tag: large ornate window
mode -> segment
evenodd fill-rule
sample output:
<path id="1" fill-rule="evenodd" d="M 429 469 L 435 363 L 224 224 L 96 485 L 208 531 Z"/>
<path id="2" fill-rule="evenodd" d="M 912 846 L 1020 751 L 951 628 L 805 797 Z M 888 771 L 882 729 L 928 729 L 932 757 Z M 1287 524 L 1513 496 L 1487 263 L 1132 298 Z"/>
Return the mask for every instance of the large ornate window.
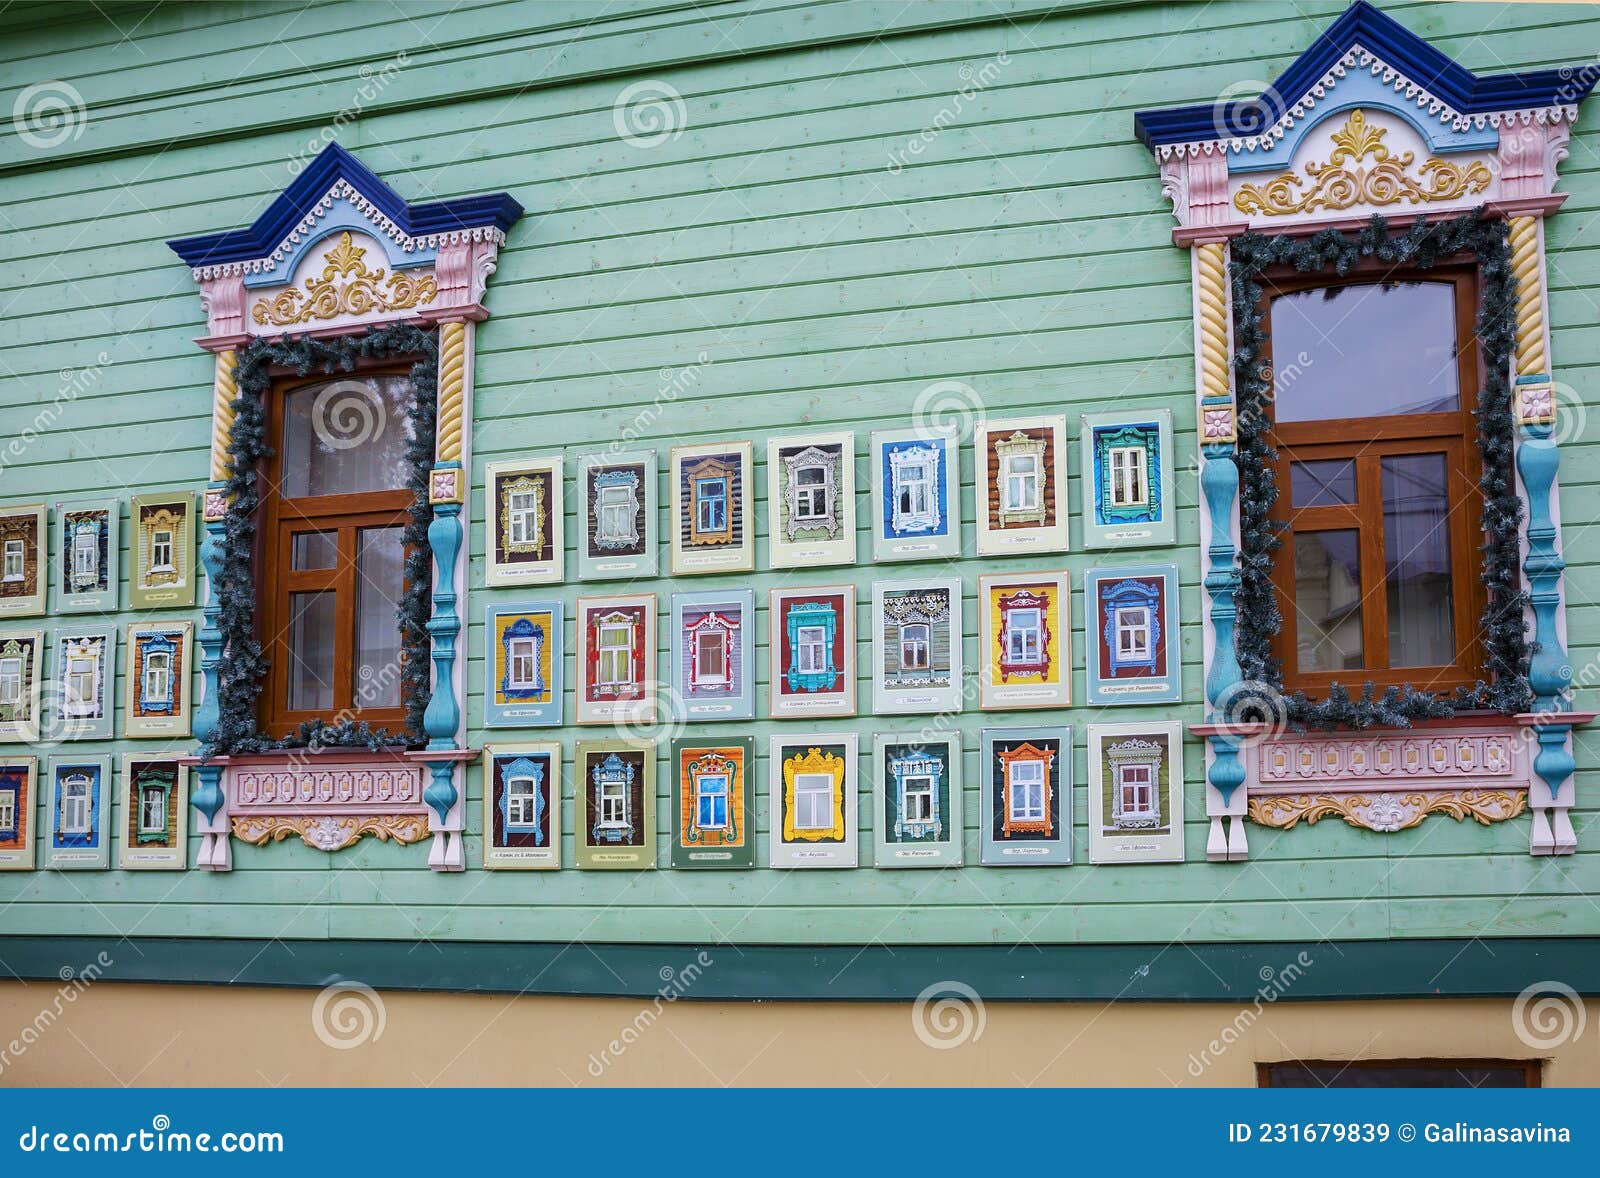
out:
<path id="1" fill-rule="evenodd" d="M 398 611 L 405 587 L 404 529 L 415 494 L 407 488 L 411 379 L 401 373 L 376 371 L 343 378 L 285 385 L 269 397 L 269 429 L 275 448 L 263 491 L 265 550 L 258 579 L 263 635 L 282 637 L 269 645 L 272 666 L 262 700 L 261 729 L 270 735 L 287 736 L 301 723 L 356 712 L 374 727 L 404 728 Z"/>
<path id="2" fill-rule="evenodd" d="M 1418 272 L 1373 271 L 1340 281 L 1286 276 L 1264 284 L 1268 333 L 1275 362 L 1269 439 L 1279 452 L 1277 518 L 1287 527 L 1274 557 L 1274 580 L 1283 619 L 1275 653 L 1283 662 L 1285 687 L 1318 695 L 1334 682 L 1407 683 L 1428 691 L 1470 686 L 1482 675 L 1479 462 L 1475 416 L 1481 369 L 1475 338 L 1476 267 L 1470 263 Z"/>

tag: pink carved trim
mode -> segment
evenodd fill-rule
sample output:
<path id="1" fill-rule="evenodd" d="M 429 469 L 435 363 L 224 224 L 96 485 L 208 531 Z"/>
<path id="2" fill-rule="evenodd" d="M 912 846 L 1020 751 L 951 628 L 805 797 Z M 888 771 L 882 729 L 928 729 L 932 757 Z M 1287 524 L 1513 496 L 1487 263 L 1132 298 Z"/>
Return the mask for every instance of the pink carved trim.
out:
<path id="1" fill-rule="evenodd" d="M 1500 193 L 1508 199 L 1551 195 L 1556 180 L 1559 162 L 1567 156 L 1570 129 L 1565 123 L 1518 122 L 1503 123 L 1499 129 Z"/>
<path id="2" fill-rule="evenodd" d="M 1491 215 L 1496 215 L 1508 218 L 1521 215 L 1542 217 L 1555 212 L 1567 199 L 1568 193 L 1557 193 L 1540 196 L 1532 196 L 1509 199 L 1502 199 L 1486 202 L 1485 209 Z"/>
<path id="3" fill-rule="evenodd" d="M 1236 221 L 1203 226 L 1196 226 L 1174 229 L 1172 235 L 1174 244 L 1186 248 L 1205 243 L 1224 241 L 1242 235 L 1250 230 L 1250 225 L 1245 222 Z"/>
<path id="4" fill-rule="evenodd" d="M 403 752 L 353 753 L 346 750 L 312 752 L 293 750 L 283 753 L 229 757 L 225 773 L 230 812 L 234 817 L 402 814 L 423 814 L 428 811 L 422 797 L 428 775 L 425 766 L 408 760 Z"/>
<path id="5" fill-rule="evenodd" d="M 245 332 L 244 291 L 242 274 L 204 279 L 201 283 L 201 302 L 207 314 L 207 333 L 212 336 L 238 335 Z"/>
<path id="6" fill-rule="evenodd" d="M 1221 154 L 1195 156 L 1188 161 L 1187 186 L 1189 204 L 1189 216 L 1186 224 L 1193 228 L 1222 225 L 1233 220 L 1229 198 L 1229 175 L 1227 158 Z"/>
<path id="7" fill-rule="evenodd" d="M 1473 788 L 1523 789 L 1529 785 L 1527 742 L 1518 724 L 1504 722 L 1436 729 L 1432 731 L 1393 731 L 1359 734 L 1275 734 L 1245 741 L 1246 790 L 1251 794 L 1333 793 L 1384 790 L 1422 791 Z"/>

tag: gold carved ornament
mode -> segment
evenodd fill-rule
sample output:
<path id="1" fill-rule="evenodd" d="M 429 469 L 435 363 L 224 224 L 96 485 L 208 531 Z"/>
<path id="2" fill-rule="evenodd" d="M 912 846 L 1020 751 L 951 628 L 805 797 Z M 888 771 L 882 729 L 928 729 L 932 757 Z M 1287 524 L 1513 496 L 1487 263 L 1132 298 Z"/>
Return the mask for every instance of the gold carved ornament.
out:
<path id="1" fill-rule="evenodd" d="M 354 245 L 350 231 L 343 232 L 337 245 L 324 256 L 325 265 L 320 278 L 307 279 L 305 293 L 293 286 L 256 302 L 251 315 L 258 325 L 288 326 L 316 320 L 329 320 L 344 316 L 404 310 L 432 303 L 438 291 L 432 275 L 414 276 L 396 271 L 385 280 L 385 270 L 369 271 L 363 260 L 366 249 Z"/>
<path id="2" fill-rule="evenodd" d="M 254 845 L 265 845 L 297 834 L 309 847 L 324 851 L 335 851 L 352 845 L 365 834 L 372 834 L 381 841 L 393 840 L 401 844 L 416 843 L 428 836 L 429 828 L 427 815 L 395 815 L 240 816 L 232 818 L 232 832 L 235 837 Z"/>
<path id="3" fill-rule="evenodd" d="M 1367 124 L 1363 110 L 1355 109 L 1342 129 L 1332 135 L 1334 149 L 1327 162 L 1306 164 L 1309 185 L 1292 169 L 1260 185 L 1244 184 L 1232 199 L 1240 213 L 1277 216 L 1321 210 L 1338 211 L 1358 205 L 1384 206 L 1402 203 L 1422 204 L 1453 200 L 1487 190 L 1492 175 L 1485 164 L 1476 160 L 1465 166 L 1432 156 L 1421 164 L 1414 177 L 1406 172 L 1415 158 L 1410 151 L 1393 157 L 1381 141 L 1389 129 Z M 1370 155 L 1374 163 L 1369 167 L 1360 166 Z"/>
<path id="4" fill-rule="evenodd" d="M 1418 825 L 1430 814 L 1441 813 L 1460 821 L 1470 817 L 1484 825 L 1515 819 L 1527 806 L 1526 790 L 1463 789 L 1433 792 L 1257 795 L 1249 799 L 1248 817 L 1255 823 L 1271 828 L 1290 829 L 1303 820 L 1311 825 L 1325 817 L 1338 817 L 1356 827 L 1388 834 Z"/>

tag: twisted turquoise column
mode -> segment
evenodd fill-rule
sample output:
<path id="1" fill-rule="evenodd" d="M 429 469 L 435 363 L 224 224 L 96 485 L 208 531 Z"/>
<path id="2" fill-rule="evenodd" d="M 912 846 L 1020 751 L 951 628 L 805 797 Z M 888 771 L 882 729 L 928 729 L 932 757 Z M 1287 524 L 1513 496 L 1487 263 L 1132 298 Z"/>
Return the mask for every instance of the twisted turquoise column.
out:
<path id="1" fill-rule="evenodd" d="M 1530 798 L 1535 814 L 1531 849 L 1534 854 L 1571 853 L 1577 845 L 1567 806 L 1560 803 L 1561 792 L 1575 770 L 1575 761 L 1568 747 L 1571 724 L 1560 720 L 1570 709 L 1571 662 L 1559 636 L 1558 613 L 1561 602 L 1561 578 L 1565 565 L 1558 546 L 1558 535 L 1551 508 L 1552 491 L 1559 466 L 1559 452 L 1550 422 L 1523 423 L 1516 461 L 1528 502 L 1527 547 L 1523 568 L 1527 580 L 1534 619 L 1534 649 L 1530 657 L 1529 682 L 1535 696 L 1534 713 L 1550 722 L 1534 723 L 1533 729 L 1539 747 L 1532 767 L 1548 793 L 1543 803 Z M 1545 382 L 1547 377 L 1519 377 L 1518 385 Z"/>
<path id="2" fill-rule="evenodd" d="M 1203 583 L 1210 599 L 1210 619 L 1215 640 L 1205 682 L 1208 722 L 1226 722 L 1225 707 L 1243 678 L 1235 647 L 1236 610 L 1235 595 L 1241 578 L 1236 563 L 1237 549 L 1232 536 L 1232 515 L 1240 481 L 1232 444 L 1210 444 L 1202 447 L 1201 485 L 1210 526 L 1210 540 L 1207 548 L 1208 566 Z M 1213 758 L 1206 778 L 1228 809 L 1233 809 L 1233 794 L 1245 782 L 1246 772 L 1239 755 L 1240 740 L 1229 731 L 1207 735 Z M 1222 816 L 1215 815 L 1208 843 L 1209 858 L 1242 858 L 1247 851 L 1241 819 L 1234 817 L 1234 838 L 1228 842 L 1223 839 Z"/>
<path id="3" fill-rule="evenodd" d="M 458 749 L 456 738 L 461 712 L 454 682 L 456 640 L 461 628 L 455 586 L 456 565 L 463 538 L 460 503 L 443 502 L 434 504 L 434 516 L 427 533 L 435 565 L 431 618 L 427 624 L 434 670 L 434 686 L 423 718 L 429 751 L 445 751 Z M 458 791 L 453 783 L 454 761 L 442 760 L 431 763 L 432 781 L 424 793 L 424 800 L 438 815 L 441 827 L 458 798 Z M 435 469 L 459 468 L 459 463 L 440 463 Z"/>
<path id="4" fill-rule="evenodd" d="M 210 744 L 216 737 L 220 720 L 219 670 L 223 652 L 223 637 L 219 625 L 222 609 L 218 589 L 222 571 L 225 526 L 222 520 L 206 521 L 200 556 L 208 581 L 207 599 L 202 611 L 202 624 L 198 636 L 204 690 L 194 716 L 193 727 L 195 736 L 204 744 Z M 209 820 L 214 819 L 224 800 L 220 786 L 221 766 L 203 764 L 198 767 L 200 786 L 192 793 L 191 804 Z M 221 491 L 220 484 L 212 484 L 208 490 L 213 493 Z"/>

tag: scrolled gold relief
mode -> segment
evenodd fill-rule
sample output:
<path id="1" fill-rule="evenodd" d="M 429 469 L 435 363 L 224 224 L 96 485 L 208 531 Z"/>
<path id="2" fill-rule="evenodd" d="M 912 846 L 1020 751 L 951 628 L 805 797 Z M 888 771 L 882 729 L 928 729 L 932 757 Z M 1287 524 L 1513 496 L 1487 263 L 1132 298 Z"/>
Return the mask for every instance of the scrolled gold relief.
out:
<path id="1" fill-rule="evenodd" d="M 438 295 L 434 276 L 397 272 L 385 278 L 384 269 L 369 271 L 363 260 L 366 249 L 354 245 L 351 232 L 345 231 L 336 246 L 325 255 L 321 277 L 308 279 L 304 291 L 292 286 L 256 302 L 251 314 L 256 325 L 288 326 L 316 320 L 326 321 L 343 316 L 398 311 L 428 305 Z"/>
<path id="2" fill-rule="evenodd" d="M 365 834 L 372 834 L 381 841 L 393 840 L 402 844 L 417 843 L 429 835 L 427 815 L 318 815 L 314 816 L 235 816 L 232 820 L 232 834 L 241 840 L 256 845 L 279 841 L 291 835 L 298 835 L 309 847 L 324 851 L 335 851 L 354 844 Z"/>
<path id="3" fill-rule="evenodd" d="M 1412 175 L 1407 173 L 1415 157 L 1408 151 L 1394 157 L 1381 142 L 1388 129 L 1367 124 L 1363 110 L 1354 110 L 1343 128 L 1332 135 L 1334 148 L 1327 162 L 1306 164 L 1307 182 L 1291 169 L 1264 183 L 1242 185 L 1232 202 L 1241 213 L 1278 216 L 1322 210 L 1339 211 L 1359 205 L 1386 206 L 1401 203 L 1422 204 L 1453 200 L 1486 190 L 1492 178 L 1488 167 L 1479 160 L 1464 165 L 1431 156 Z M 1369 155 L 1373 158 L 1371 167 L 1360 166 Z"/>
<path id="4" fill-rule="evenodd" d="M 1470 817 L 1484 825 L 1510 820 L 1523 812 L 1527 803 L 1527 790 L 1462 790 L 1421 792 L 1272 795 L 1256 795 L 1249 798 L 1248 815 L 1253 822 L 1271 828 L 1290 829 L 1303 820 L 1310 825 L 1325 817 L 1340 817 L 1353 826 L 1387 834 L 1419 825 L 1428 814 L 1441 813 L 1460 821 Z"/>

